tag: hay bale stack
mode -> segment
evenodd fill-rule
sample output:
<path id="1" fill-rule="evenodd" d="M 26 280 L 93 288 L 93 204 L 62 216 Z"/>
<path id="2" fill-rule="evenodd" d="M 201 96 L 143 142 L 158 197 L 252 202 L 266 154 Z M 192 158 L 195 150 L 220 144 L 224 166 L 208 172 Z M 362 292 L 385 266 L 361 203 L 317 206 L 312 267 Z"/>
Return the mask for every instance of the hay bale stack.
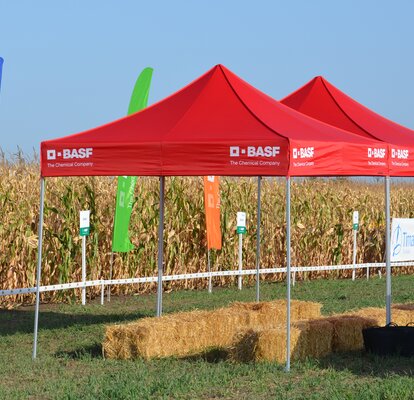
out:
<path id="1" fill-rule="evenodd" d="M 233 346 L 230 350 L 230 356 L 233 360 L 242 362 L 255 361 L 275 361 L 281 363 L 286 362 L 286 327 L 281 325 L 275 328 L 259 330 L 251 330 L 240 336 Z M 328 354 L 332 351 L 332 343 L 333 325 L 324 319 L 318 319 L 314 320 L 293 322 L 291 328 L 291 335 L 290 352 L 292 360 L 303 359 L 307 357 L 322 357 Z"/>
<path id="2" fill-rule="evenodd" d="M 411 322 L 414 322 L 414 309 L 409 305 L 399 305 L 392 307 L 391 315 L 392 319 L 392 322 L 398 324 L 396 325 L 404 326 Z M 376 320 L 375 321 L 375 325 L 381 326 L 385 326 L 386 322 L 386 312 L 385 308 L 364 308 L 349 314 L 352 315 L 356 315 Z"/>
<path id="3" fill-rule="evenodd" d="M 357 315 L 351 315 L 344 314 L 340 315 L 334 315 L 323 319 L 332 324 L 333 329 L 332 346 L 332 352 L 354 351 L 364 349 L 362 330 L 369 327 L 377 325 L 376 320 L 372 318 L 365 317 Z"/>
<path id="4" fill-rule="evenodd" d="M 286 323 L 286 301 L 277 301 L 273 302 L 253 303 L 235 303 L 228 307 L 210 311 L 198 311 L 184 312 L 167 315 L 157 318 L 146 318 L 129 324 L 107 326 L 103 346 L 104 355 L 108 358 L 126 359 L 140 357 L 146 359 L 173 356 L 185 356 L 200 353 L 213 348 L 226 348 L 232 345 L 236 335 L 249 329 L 270 328 Z M 321 304 L 298 301 L 292 301 L 291 307 L 292 315 L 292 321 L 304 315 L 311 317 L 320 315 Z"/>

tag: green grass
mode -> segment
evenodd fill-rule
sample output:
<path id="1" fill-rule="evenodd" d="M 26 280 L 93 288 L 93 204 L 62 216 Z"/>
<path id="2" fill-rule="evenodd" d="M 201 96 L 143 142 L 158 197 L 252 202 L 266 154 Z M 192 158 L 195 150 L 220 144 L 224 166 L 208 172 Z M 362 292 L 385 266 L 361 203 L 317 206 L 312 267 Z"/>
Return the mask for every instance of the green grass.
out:
<path id="1" fill-rule="evenodd" d="M 407 358 L 380 358 L 360 352 L 331 355 L 321 360 L 310 360 L 292 363 L 292 373 L 286 374 L 281 365 L 267 363 L 251 364 L 233 363 L 219 357 L 204 357 L 181 360 L 172 358 L 147 362 L 141 360 L 129 361 L 104 360 L 100 352 L 105 325 L 153 315 L 155 310 L 155 294 L 115 298 L 101 307 L 96 299 L 83 308 L 80 304 L 65 305 L 41 305 L 38 358 L 34 363 L 31 358 L 33 332 L 33 307 L 24 307 L 10 311 L 0 310 L 0 399 L 265 399 L 414 399 L 414 360 Z M 385 306 L 385 280 L 376 277 L 369 280 L 321 280 L 297 282 L 292 291 L 292 298 L 317 301 L 324 303 L 323 312 L 329 314 L 369 306 Z M 235 300 L 252 301 L 255 297 L 254 288 L 249 287 L 240 292 L 236 289 L 217 289 L 210 295 L 205 291 L 181 291 L 164 294 L 164 312 L 202 308 L 217 308 Z M 393 302 L 414 302 L 413 276 L 395 276 L 393 282 Z M 282 284 L 263 284 L 261 290 L 263 300 L 285 297 L 286 287 Z"/>

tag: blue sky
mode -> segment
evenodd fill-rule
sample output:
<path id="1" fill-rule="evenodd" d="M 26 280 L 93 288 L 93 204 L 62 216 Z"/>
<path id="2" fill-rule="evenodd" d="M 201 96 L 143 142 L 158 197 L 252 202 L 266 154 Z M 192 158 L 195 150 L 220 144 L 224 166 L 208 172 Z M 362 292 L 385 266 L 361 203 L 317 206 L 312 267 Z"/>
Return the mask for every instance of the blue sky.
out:
<path id="1" fill-rule="evenodd" d="M 14 153 L 18 145 L 26 152 L 38 151 L 41 141 L 85 130 L 118 118 L 126 114 L 132 89 L 139 72 L 148 65 L 154 68 L 153 83 L 150 94 L 150 104 L 177 90 L 216 64 L 222 63 L 246 80 L 273 97 L 280 99 L 316 75 L 323 75 L 335 85 L 370 108 L 406 126 L 414 128 L 414 46 L 413 1 L 362 0 L 358 1 L 276 1 L 211 0 L 207 1 L 94 1 L 0 0 L 0 56 L 5 58 L 0 97 L 0 145 L 7 153 Z"/>

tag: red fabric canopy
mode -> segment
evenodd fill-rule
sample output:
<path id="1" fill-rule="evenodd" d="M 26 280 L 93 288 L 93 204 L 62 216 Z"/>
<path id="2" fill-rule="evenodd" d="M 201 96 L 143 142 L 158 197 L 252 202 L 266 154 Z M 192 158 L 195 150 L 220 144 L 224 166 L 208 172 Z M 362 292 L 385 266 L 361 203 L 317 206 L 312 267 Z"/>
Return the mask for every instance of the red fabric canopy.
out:
<path id="1" fill-rule="evenodd" d="M 353 134 L 308 117 L 276 101 L 248 84 L 224 67 L 219 64 L 190 84 L 171 96 L 137 113 L 97 128 L 77 134 L 41 143 L 41 176 L 124 175 L 172 176 L 177 175 L 291 176 L 366 175 L 384 175 L 388 172 L 387 157 L 388 146 L 374 139 Z"/>
<path id="2" fill-rule="evenodd" d="M 414 176 L 414 131 L 393 122 L 377 114 L 354 100 L 320 76 L 315 78 L 296 91 L 284 98 L 281 102 L 286 105 L 309 116 L 366 138 L 374 138 L 390 144 L 389 165 L 390 175 L 397 176 Z"/>

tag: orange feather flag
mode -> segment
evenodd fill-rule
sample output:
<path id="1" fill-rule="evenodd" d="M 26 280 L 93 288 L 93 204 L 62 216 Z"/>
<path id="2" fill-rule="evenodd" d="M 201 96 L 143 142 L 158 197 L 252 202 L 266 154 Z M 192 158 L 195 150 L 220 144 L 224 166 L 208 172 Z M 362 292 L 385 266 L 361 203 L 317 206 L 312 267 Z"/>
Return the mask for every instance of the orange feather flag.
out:
<path id="1" fill-rule="evenodd" d="M 221 249 L 222 243 L 220 221 L 220 202 L 219 181 L 219 177 L 215 176 L 204 176 L 204 190 L 205 210 L 206 218 L 207 240 L 207 245 L 208 249 Z"/>

